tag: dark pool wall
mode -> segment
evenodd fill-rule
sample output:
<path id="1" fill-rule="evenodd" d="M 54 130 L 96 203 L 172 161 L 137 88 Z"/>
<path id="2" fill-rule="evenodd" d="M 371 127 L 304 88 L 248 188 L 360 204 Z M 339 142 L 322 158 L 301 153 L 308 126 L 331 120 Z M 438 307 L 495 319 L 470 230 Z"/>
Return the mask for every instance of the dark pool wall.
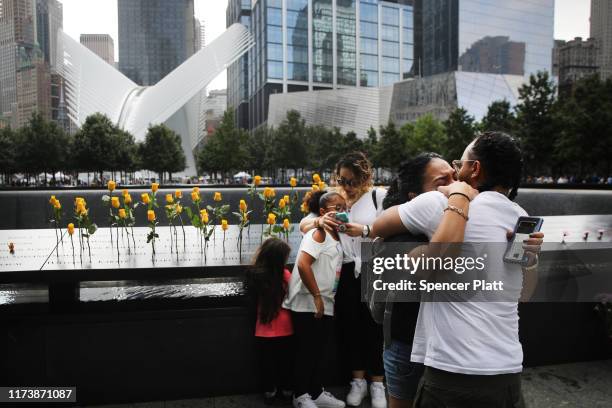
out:
<path id="1" fill-rule="evenodd" d="M 50 227 L 49 220 L 52 214 L 48 201 L 51 194 L 56 195 L 64 207 L 65 218 L 69 218 L 75 196 L 85 197 L 93 219 L 101 226 L 105 226 L 108 216 L 108 210 L 101 201 L 102 195 L 108 192 L 101 190 L 73 190 L 43 191 L 15 190 L 13 191 L 0 191 L 0 229 L 25 229 Z M 545 189 L 520 189 L 516 202 L 524 208 L 529 214 L 542 216 L 548 215 L 610 214 L 612 210 L 612 190 L 567 190 Z M 253 201 L 248 196 L 245 188 L 226 188 L 214 189 L 202 188 L 201 193 L 204 205 L 213 203 L 212 198 L 215 191 L 222 191 L 223 203 L 230 204 L 233 212 L 237 209 L 240 199 L 246 199 L 248 204 L 254 211 L 251 215 L 252 222 L 257 223 L 264 221 L 261 201 L 257 199 Z M 137 226 L 146 226 L 145 208 L 138 208 L 137 213 Z M 140 189 L 129 189 L 134 202 L 140 200 L 140 194 L 148 190 Z M 165 201 L 165 194 L 176 190 L 162 189 L 158 193 L 158 202 L 161 206 Z M 190 189 L 183 189 L 183 204 L 191 204 Z M 276 200 L 289 193 L 289 188 L 276 188 Z M 301 217 L 300 209 L 294 208 L 292 222 L 298 222 Z M 236 217 L 228 213 L 228 222 L 236 224 Z M 158 218 L 163 226 L 165 221 L 160 208 Z M 300 200 L 308 189 L 299 187 Z M 119 190 L 114 194 L 120 194 Z"/>

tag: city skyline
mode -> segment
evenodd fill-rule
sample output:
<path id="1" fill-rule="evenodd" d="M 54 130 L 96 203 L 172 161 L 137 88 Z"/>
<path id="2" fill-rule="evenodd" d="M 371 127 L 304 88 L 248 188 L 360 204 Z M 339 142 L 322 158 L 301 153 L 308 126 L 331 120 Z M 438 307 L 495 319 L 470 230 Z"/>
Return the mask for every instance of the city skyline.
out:
<path id="1" fill-rule="evenodd" d="M 116 60 L 118 51 L 117 18 L 117 0 L 60 0 L 64 6 L 64 29 L 69 35 L 78 40 L 80 34 L 93 33 L 109 33 L 116 43 Z M 589 35 L 590 0 L 555 0 L 555 26 L 554 35 L 555 39 L 570 40 L 578 36 L 586 39 Z M 195 18 L 205 21 L 207 43 L 213 40 L 225 31 L 225 16 L 228 0 L 195 0 Z M 212 81 L 208 89 L 224 89 L 227 85 L 226 73 L 224 72 Z"/>

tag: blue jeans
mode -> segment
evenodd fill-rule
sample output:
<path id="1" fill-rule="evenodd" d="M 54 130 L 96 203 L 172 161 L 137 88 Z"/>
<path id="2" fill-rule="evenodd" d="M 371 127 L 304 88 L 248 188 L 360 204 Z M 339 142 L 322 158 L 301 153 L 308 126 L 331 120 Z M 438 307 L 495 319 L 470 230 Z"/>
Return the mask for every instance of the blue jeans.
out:
<path id="1" fill-rule="evenodd" d="M 386 381 L 389 395 L 400 400 L 414 400 L 419 382 L 424 370 L 423 364 L 410 362 L 412 345 L 396 340 L 392 340 L 391 344 L 384 350 L 383 357 Z"/>

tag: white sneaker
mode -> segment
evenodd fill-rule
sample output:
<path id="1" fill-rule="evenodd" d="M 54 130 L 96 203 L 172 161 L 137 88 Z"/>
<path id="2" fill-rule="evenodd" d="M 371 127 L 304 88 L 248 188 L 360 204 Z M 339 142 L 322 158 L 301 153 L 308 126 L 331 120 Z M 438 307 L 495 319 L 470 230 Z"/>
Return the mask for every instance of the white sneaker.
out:
<path id="1" fill-rule="evenodd" d="M 382 382 L 373 382 L 370 384 L 370 388 L 371 404 L 372 408 L 387 408 L 387 402 L 385 392 L 385 388 Z"/>
<path id="2" fill-rule="evenodd" d="M 305 393 L 296 398 L 295 396 L 293 399 L 293 407 L 296 408 L 317 408 L 317 406 L 312 399 L 310 395 L 311 394 Z"/>
<path id="3" fill-rule="evenodd" d="M 344 408 L 346 403 L 334 397 L 330 392 L 323 390 L 319 396 L 314 402 L 317 408 Z"/>
<path id="4" fill-rule="evenodd" d="M 353 379 L 351 382 L 351 388 L 348 394 L 346 399 L 349 406 L 359 406 L 367 394 L 367 381 L 364 379 Z"/>

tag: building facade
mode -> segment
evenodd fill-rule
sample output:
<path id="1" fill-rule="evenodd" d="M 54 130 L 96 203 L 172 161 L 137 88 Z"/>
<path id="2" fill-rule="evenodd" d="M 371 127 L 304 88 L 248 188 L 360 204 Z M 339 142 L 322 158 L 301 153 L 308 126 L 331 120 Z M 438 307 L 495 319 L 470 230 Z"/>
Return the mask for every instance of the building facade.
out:
<path id="1" fill-rule="evenodd" d="M 419 62 L 419 72 L 423 77 L 446 72 L 459 71 L 517 75 L 527 75 L 541 71 L 551 71 L 551 53 L 553 46 L 554 12 L 554 0 L 415 0 L 415 27 L 420 36 L 416 50 L 416 57 Z"/>
<path id="2" fill-rule="evenodd" d="M 558 69 L 558 76 L 559 90 L 561 94 L 565 94 L 571 91 L 575 83 L 581 79 L 596 74 L 598 70 L 597 60 L 599 55 L 597 43 L 594 39 L 590 38 L 584 42 L 581 37 L 577 37 L 573 40 L 569 41 L 556 42 L 556 49 Z"/>
<path id="3" fill-rule="evenodd" d="M 26 124 L 34 112 L 38 112 L 46 119 L 51 119 L 51 78 L 49 66 L 41 49 L 38 44 L 37 18 L 37 2 L 33 0 L 0 0 L 0 114 L 12 127 L 17 128 Z"/>
<path id="4" fill-rule="evenodd" d="M 115 66 L 114 49 L 114 42 L 112 38 L 109 34 L 80 34 L 80 43 L 89 49 L 110 65 Z"/>
<path id="5" fill-rule="evenodd" d="M 196 24 L 194 16 L 194 0 L 118 0 L 119 54 L 119 70 L 134 82 L 142 86 L 154 85 L 196 52 Z"/>
<path id="6" fill-rule="evenodd" d="M 591 0 L 590 37 L 595 39 L 598 49 L 597 64 L 599 68 L 600 76 L 603 79 L 612 78 L 612 0 Z"/>
<path id="7" fill-rule="evenodd" d="M 251 31 L 256 40 L 256 46 L 248 53 L 248 61 L 242 61 L 228 70 L 228 105 L 236 110 L 237 121 L 241 127 L 252 129 L 267 121 L 270 94 L 303 91 L 334 89 L 349 87 L 376 87 L 389 85 L 413 74 L 414 48 L 414 23 L 412 1 L 344 0 L 258 0 L 251 3 L 244 0 L 233 0 L 228 8 L 228 24 L 238 18 L 248 19 Z"/>

